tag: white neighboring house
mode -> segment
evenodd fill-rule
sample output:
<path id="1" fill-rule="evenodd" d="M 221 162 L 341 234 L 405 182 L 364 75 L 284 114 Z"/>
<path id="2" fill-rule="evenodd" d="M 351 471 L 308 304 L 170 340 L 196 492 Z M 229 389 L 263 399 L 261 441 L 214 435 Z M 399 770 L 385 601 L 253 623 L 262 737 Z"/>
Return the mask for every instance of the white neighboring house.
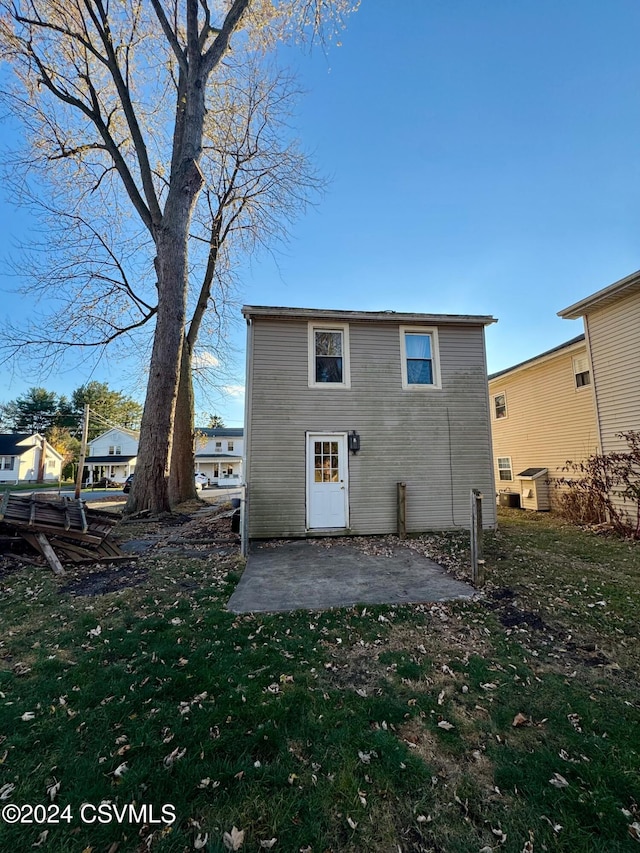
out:
<path id="1" fill-rule="evenodd" d="M 45 481 L 58 482 L 61 476 L 63 457 L 39 434 L 15 434 L 0 434 L 0 483 L 39 482 Z"/>
<path id="2" fill-rule="evenodd" d="M 200 428 L 196 427 L 195 474 L 202 473 L 207 477 L 208 484 L 223 487 L 238 485 L 242 482 L 242 458 L 244 450 L 243 428 Z M 88 470 L 88 484 L 96 483 L 103 478 L 122 485 L 129 475 L 134 473 L 137 460 L 139 433 L 121 428 L 112 428 L 89 442 L 85 466 Z"/>
<path id="3" fill-rule="evenodd" d="M 240 428 L 196 428 L 196 446 L 195 451 L 196 473 L 204 473 L 207 477 L 210 485 L 217 485 L 221 487 L 233 487 L 241 484 L 243 476 L 242 461 L 244 450 L 244 430 Z"/>
<path id="4" fill-rule="evenodd" d="M 137 458 L 139 433 L 121 428 L 113 428 L 88 442 L 85 466 L 88 471 L 88 484 L 95 483 L 104 478 L 123 485 L 129 475 L 134 472 Z"/>

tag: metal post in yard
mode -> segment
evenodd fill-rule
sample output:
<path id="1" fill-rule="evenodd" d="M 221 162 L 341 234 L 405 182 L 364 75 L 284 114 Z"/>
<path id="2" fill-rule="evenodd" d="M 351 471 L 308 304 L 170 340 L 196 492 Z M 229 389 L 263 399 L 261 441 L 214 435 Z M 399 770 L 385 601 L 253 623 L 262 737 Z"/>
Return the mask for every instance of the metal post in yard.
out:
<path id="1" fill-rule="evenodd" d="M 470 495 L 471 506 L 470 521 L 471 553 L 471 567 L 472 581 L 475 586 L 480 587 L 484 585 L 484 567 L 483 538 L 482 505 L 482 493 L 476 489 L 472 489 Z"/>
<path id="2" fill-rule="evenodd" d="M 406 484 L 401 482 L 397 483 L 397 531 L 399 538 L 404 539 L 406 538 Z"/>

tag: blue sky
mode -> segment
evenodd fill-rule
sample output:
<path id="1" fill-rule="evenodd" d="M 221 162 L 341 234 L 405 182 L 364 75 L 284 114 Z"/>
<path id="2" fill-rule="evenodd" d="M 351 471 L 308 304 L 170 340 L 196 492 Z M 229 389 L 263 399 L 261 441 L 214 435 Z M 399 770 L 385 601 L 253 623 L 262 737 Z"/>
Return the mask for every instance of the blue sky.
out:
<path id="1" fill-rule="evenodd" d="M 330 183 L 326 196 L 292 228 L 292 241 L 275 262 L 265 254 L 251 260 L 243 271 L 240 300 L 249 304 L 494 315 L 500 321 L 487 329 L 488 368 L 491 373 L 526 359 L 582 332 L 582 323 L 559 320 L 555 312 L 640 268 L 640 7 L 635 0 L 490 0 L 363 0 L 361 10 L 351 18 L 340 48 L 303 54 L 291 48 L 283 52 L 306 90 L 296 122 L 300 139 Z M 201 411 L 219 411 L 229 426 L 242 424 L 242 397 L 219 395 L 198 403 Z M 0 256 L 28 224 L 3 199 Z M 229 336 L 238 356 L 234 374 L 220 382 L 241 386 L 244 376 L 244 328 L 241 321 Z M 66 394 L 87 378 L 74 370 L 43 382 L 48 389 Z M 40 381 L 7 376 L 0 383 L 0 403 Z M 99 369 L 91 377 L 108 381 L 111 387 L 136 395 L 136 388 Z M 18 302 L 4 295 L 5 310 L 15 310 Z M 0 275 L 0 292 L 14 284 Z"/>

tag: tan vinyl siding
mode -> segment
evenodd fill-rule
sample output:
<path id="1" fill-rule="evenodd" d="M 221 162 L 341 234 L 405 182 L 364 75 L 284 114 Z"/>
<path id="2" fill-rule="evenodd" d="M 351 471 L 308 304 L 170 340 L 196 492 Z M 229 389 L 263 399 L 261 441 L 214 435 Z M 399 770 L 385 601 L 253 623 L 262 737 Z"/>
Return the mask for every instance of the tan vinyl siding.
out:
<path id="1" fill-rule="evenodd" d="M 251 325 L 252 353 L 249 365 L 250 406 L 247 415 L 248 437 L 249 534 L 251 538 L 306 535 L 306 432 L 359 432 L 362 446 L 358 455 L 349 454 L 349 532 L 357 534 L 387 533 L 396 531 L 396 483 L 407 483 L 407 528 L 411 531 L 432 530 L 469 525 L 469 490 L 473 487 L 493 495 L 483 326 L 443 326 L 438 329 L 442 389 L 402 390 L 399 323 L 349 321 L 351 388 L 308 388 L 308 325 L 306 319 L 254 318 Z M 484 518 L 487 527 L 495 525 L 494 501 L 489 501 Z"/>
<path id="2" fill-rule="evenodd" d="M 573 359 L 586 355 L 586 345 L 582 344 L 521 367 L 490 381 L 489 390 L 492 418 L 491 422 L 496 485 L 497 491 L 508 490 L 521 493 L 521 484 L 516 475 L 528 467 L 548 467 L 550 480 L 566 474 L 561 470 L 567 460 L 580 461 L 598 450 L 597 428 L 592 385 L 576 388 Z M 500 481 L 497 462 L 498 457 L 511 457 L 513 482 Z M 507 417 L 495 419 L 493 396 L 502 393 L 506 395 Z M 550 496 L 552 503 L 557 492 L 551 487 Z"/>
<path id="3" fill-rule="evenodd" d="M 607 306 L 589 313 L 586 322 L 593 364 L 593 379 L 597 398 L 601 437 L 604 452 L 626 450 L 626 443 L 615 434 L 625 431 L 640 430 L 640 293 L 634 292 Z"/>

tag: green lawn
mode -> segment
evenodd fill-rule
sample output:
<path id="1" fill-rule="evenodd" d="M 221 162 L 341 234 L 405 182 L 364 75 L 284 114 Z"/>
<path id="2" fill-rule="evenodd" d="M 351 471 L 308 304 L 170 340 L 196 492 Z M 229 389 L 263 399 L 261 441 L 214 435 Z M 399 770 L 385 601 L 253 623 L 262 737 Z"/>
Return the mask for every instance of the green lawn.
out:
<path id="1" fill-rule="evenodd" d="M 292 853 L 429 851 L 447 853 L 640 850 L 640 644 L 638 640 L 640 546 L 568 527 L 547 516 L 501 511 L 500 530 L 485 541 L 489 584 L 480 600 L 443 606 L 357 607 L 333 612 L 235 617 L 224 608 L 242 567 L 238 558 L 194 560 L 167 556 L 141 559 L 135 573 L 119 572 L 134 585 L 98 595 L 79 595 L 85 572 L 76 569 L 60 581 L 40 567 L 0 572 L 0 806 L 38 804 L 35 818 L 58 816 L 59 823 L 0 824 L 0 850 L 62 852 L 275 850 Z M 437 536 L 439 551 L 464 556 L 464 536 Z"/>

